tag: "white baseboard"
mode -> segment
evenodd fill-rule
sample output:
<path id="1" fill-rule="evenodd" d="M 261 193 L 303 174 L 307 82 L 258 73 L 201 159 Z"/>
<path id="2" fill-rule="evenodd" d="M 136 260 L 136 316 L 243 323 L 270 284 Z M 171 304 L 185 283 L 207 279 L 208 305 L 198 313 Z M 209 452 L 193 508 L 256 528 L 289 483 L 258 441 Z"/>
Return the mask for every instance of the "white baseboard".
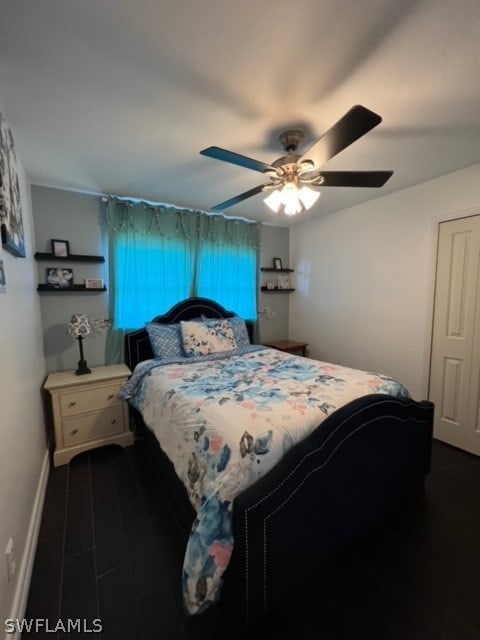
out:
<path id="1" fill-rule="evenodd" d="M 20 563 L 17 583 L 11 608 L 10 619 L 20 619 L 24 617 L 26 608 L 38 539 L 39 532 L 50 467 L 50 457 L 48 448 L 45 453 L 38 484 L 26 539 L 24 552 Z M 20 640 L 20 634 L 17 630 L 15 633 L 9 633 L 5 634 L 5 640 Z"/>

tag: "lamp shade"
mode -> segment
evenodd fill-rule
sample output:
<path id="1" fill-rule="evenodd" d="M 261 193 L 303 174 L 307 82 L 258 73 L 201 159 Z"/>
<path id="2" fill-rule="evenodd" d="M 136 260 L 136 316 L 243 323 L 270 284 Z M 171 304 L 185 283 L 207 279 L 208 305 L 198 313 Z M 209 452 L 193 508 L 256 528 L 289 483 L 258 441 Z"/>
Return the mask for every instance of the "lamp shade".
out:
<path id="1" fill-rule="evenodd" d="M 293 182 L 288 182 L 279 190 L 275 189 L 264 201 L 271 210 L 277 213 L 282 205 L 285 214 L 291 216 L 301 212 L 307 210 L 313 206 L 320 196 L 320 192 L 314 190 L 306 186 L 299 189 Z"/>
<path id="2" fill-rule="evenodd" d="M 280 190 L 275 189 L 268 197 L 264 198 L 264 201 L 274 213 L 277 213 L 282 203 L 282 198 Z"/>
<path id="3" fill-rule="evenodd" d="M 67 333 L 72 336 L 76 338 L 81 337 L 83 338 L 92 333 L 92 328 L 89 320 L 86 314 L 74 314 L 71 318 Z"/>
<path id="4" fill-rule="evenodd" d="M 315 191 L 307 186 L 303 186 L 299 191 L 299 197 L 302 202 L 304 206 L 307 210 L 313 206 L 317 201 L 320 196 L 320 191 Z"/>

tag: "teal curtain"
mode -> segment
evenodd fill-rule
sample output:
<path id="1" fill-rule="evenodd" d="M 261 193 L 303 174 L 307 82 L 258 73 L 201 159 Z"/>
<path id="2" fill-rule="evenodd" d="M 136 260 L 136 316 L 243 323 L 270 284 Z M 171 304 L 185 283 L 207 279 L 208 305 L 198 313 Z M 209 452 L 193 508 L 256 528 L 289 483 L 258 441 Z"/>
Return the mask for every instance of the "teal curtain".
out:
<path id="1" fill-rule="evenodd" d="M 195 291 L 197 295 L 214 299 L 227 309 L 233 310 L 240 316 L 246 319 L 256 320 L 257 316 L 258 267 L 258 227 L 235 218 L 227 219 L 222 216 L 211 216 L 205 215 L 199 219 L 199 244 Z"/>
<path id="2" fill-rule="evenodd" d="M 202 296 L 214 299 L 243 318 L 257 320 L 258 260 L 260 225 L 248 221 L 163 205 L 156 205 L 111 197 L 106 204 L 106 218 L 109 242 L 109 309 L 113 324 L 107 338 L 106 351 L 107 364 L 123 361 L 123 345 L 125 333 L 142 327 L 156 315 L 166 312 L 175 303 L 192 296 Z"/>

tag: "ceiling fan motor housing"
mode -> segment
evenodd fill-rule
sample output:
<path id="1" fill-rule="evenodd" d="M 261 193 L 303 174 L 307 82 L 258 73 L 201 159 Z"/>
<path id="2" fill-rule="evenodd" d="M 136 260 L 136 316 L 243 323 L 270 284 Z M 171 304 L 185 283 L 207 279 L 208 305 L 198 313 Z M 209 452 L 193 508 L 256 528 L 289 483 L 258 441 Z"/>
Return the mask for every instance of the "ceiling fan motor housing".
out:
<path id="1" fill-rule="evenodd" d="M 302 156 L 290 154 L 282 157 L 272 162 L 272 166 L 276 168 L 276 174 L 272 174 L 267 172 L 274 181 L 276 179 L 283 183 L 294 183 L 297 187 L 304 179 L 303 173 L 314 169 L 314 163 L 308 160 L 300 162 L 299 161 Z"/>
<path id="2" fill-rule="evenodd" d="M 296 129 L 294 130 L 288 130 L 284 132 L 279 136 L 279 140 L 282 144 L 284 148 L 287 153 L 294 151 L 298 148 L 298 146 L 302 141 L 304 137 L 304 133 L 300 130 Z"/>
<path id="3" fill-rule="evenodd" d="M 298 163 L 299 155 L 286 155 L 272 162 L 272 166 L 276 169 L 276 174 L 271 173 L 270 176 L 273 180 L 277 179 L 281 182 L 291 182 L 298 184 L 300 173 L 300 167 Z"/>

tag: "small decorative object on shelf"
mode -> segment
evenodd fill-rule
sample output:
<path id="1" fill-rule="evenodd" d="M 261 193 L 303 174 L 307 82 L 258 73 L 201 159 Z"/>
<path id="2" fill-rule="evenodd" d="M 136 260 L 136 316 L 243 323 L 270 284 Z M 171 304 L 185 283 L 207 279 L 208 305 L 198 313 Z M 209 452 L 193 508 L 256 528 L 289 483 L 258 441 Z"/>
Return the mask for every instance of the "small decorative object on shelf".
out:
<path id="1" fill-rule="evenodd" d="M 51 240 L 52 256 L 64 258 L 69 257 L 70 253 L 69 246 L 69 242 L 65 240 L 53 239 Z"/>
<path id="2" fill-rule="evenodd" d="M 282 290 L 291 288 L 289 276 L 282 276 L 278 275 L 277 278 L 277 288 Z"/>
<path id="3" fill-rule="evenodd" d="M 93 278 L 85 278 L 85 288 L 88 289 L 101 289 L 105 286 L 104 285 L 103 279 Z"/>
<path id="4" fill-rule="evenodd" d="M 274 258 L 273 259 L 273 265 L 274 269 L 279 270 L 281 270 L 283 267 L 281 258 L 276 257 Z"/>
<path id="5" fill-rule="evenodd" d="M 78 362 L 78 367 L 74 374 L 81 375 L 91 373 L 91 372 L 84 357 L 83 348 L 83 339 L 87 336 L 100 331 L 106 330 L 111 324 L 110 320 L 101 318 L 101 319 L 95 318 L 89 319 L 86 314 L 74 314 L 71 318 L 67 333 L 77 339 L 79 343 L 80 359 Z"/>
<path id="6" fill-rule="evenodd" d="M 272 280 L 267 280 L 267 281 L 266 285 L 268 290 L 274 290 L 275 288 L 275 282 Z"/>
<path id="7" fill-rule="evenodd" d="M 54 289 L 71 289 L 73 286 L 73 270 L 66 268 L 46 268 L 46 276 L 47 282 L 50 287 Z"/>

